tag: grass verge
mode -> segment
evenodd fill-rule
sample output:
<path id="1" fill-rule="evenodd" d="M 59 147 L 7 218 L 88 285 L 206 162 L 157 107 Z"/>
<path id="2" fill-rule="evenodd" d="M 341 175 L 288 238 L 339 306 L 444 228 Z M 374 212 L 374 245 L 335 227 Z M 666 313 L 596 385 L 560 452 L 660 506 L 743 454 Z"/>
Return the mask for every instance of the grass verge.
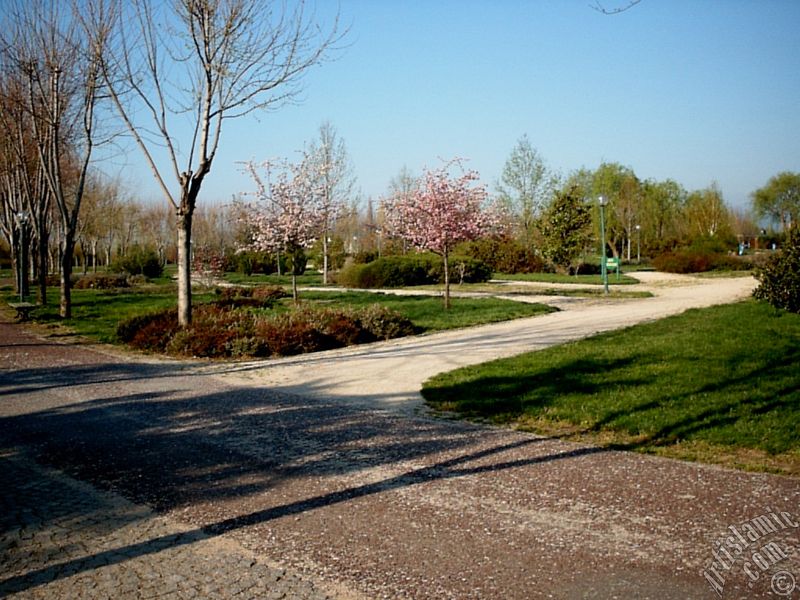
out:
<path id="1" fill-rule="evenodd" d="M 433 409 L 456 413 L 463 418 L 483 420 L 554 436 L 606 446 L 742 468 L 800 476 L 800 370 L 800 315 L 777 311 L 765 303 L 748 301 L 736 304 L 688 311 L 684 314 L 536 352 L 439 375 L 426 382 L 422 393 Z"/>
<path id="2" fill-rule="evenodd" d="M 505 274 L 503 273 L 494 273 L 493 279 L 512 281 L 524 281 L 548 283 L 582 284 L 585 285 L 603 285 L 602 275 L 566 275 L 554 273 Z M 618 279 L 615 271 L 609 270 L 608 277 L 609 284 L 618 285 L 629 285 L 641 283 L 636 279 L 622 273 Z"/>
<path id="3" fill-rule="evenodd" d="M 329 307 L 351 306 L 358 307 L 380 304 L 396 310 L 410 319 L 419 331 L 427 332 L 466 327 L 542 314 L 556 310 L 545 305 L 523 303 L 492 298 L 469 299 L 455 298 L 449 311 L 443 310 L 441 298 L 426 296 L 398 296 L 387 294 L 360 292 L 337 292 L 309 291 L 301 294 L 301 302 L 309 304 L 318 304 Z M 113 290 L 72 290 L 73 318 L 62 321 L 58 315 L 58 291 L 52 289 L 49 306 L 37 309 L 31 315 L 37 323 L 65 328 L 71 332 L 103 343 L 117 343 L 116 329 L 119 322 L 131 317 L 176 306 L 176 285 L 154 285 Z M 196 290 L 192 296 L 195 303 L 207 302 L 215 298 L 215 293 Z M 291 299 L 284 299 L 273 310 L 290 310 Z M 12 291 L 2 294 L 5 302 L 12 300 Z"/>

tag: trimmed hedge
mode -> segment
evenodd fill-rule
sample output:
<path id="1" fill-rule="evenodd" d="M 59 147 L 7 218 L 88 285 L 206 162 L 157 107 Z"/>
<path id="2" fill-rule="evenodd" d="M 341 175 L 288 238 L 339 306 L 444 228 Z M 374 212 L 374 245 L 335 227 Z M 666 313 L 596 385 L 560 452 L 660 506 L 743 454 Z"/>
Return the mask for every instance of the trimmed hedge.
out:
<path id="1" fill-rule="evenodd" d="M 384 257 L 365 264 L 352 264 L 336 274 L 336 282 L 342 286 L 352 288 L 386 288 L 438 284 L 444 282 L 444 270 L 442 257 L 434 254 L 420 254 Z M 488 281 L 491 277 L 491 270 L 484 262 L 465 256 L 449 256 L 450 283 L 475 283 Z"/>

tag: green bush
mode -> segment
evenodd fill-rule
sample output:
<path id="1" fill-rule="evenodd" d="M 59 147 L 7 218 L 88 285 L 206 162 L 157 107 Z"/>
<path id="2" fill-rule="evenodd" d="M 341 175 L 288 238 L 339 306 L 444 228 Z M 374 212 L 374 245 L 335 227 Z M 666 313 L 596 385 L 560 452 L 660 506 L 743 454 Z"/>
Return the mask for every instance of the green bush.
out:
<path id="1" fill-rule="evenodd" d="M 216 288 L 215 292 L 219 298 L 214 302 L 219 306 L 232 307 L 243 307 L 247 306 L 268 308 L 274 305 L 278 300 L 290 296 L 282 287 L 278 286 L 268 285 L 269 286 L 247 287 L 234 286 L 222 288 Z"/>
<path id="2" fill-rule="evenodd" d="M 760 283 L 753 295 L 758 299 L 765 300 L 776 307 L 800 314 L 800 227 L 795 225 L 791 229 L 783 248 L 772 255 L 764 266 L 756 270 L 756 276 Z"/>
<path id="3" fill-rule="evenodd" d="M 353 264 L 338 273 L 336 279 L 339 285 L 352 288 L 387 288 L 435 284 L 442 283 L 444 279 L 443 262 L 440 256 L 429 253 L 398 256 L 387 256 L 365 264 Z M 473 283 L 487 281 L 491 276 L 491 269 L 479 260 L 463 256 L 450 256 L 449 261 L 451 282 L 460 282 Z"/>
<path id="4" fill-rule="evenodd" d="M 748 260 L 720 253 L 697 250 L 689 248 L 665 253 L 658 256 L 653 260 L 653 266 L 660 271 L 683 274 L 690 273 L 697 273 L 718 270 L 748 270 L 752 268 L 752 264 Z"/>
<path id="5" fill-rule="evenodd" d="M 458 245 L 456 253 L 476 259 L 486 264 L 492 271 L 511 274 L 516 273 L 525 273 L 544 272 L 548 270 L 546 262 L 532 250 L 513 238 L 484 238 L 477 240 L 463 243 Z"/>
<path id="6" fill-rule="evenodd" d="M 72 286 L 76 289 L 101 289 L 105 290 L 110 289 L 129 287 L 128 277 L 123 274 L 113 274 L 93 273 L 79 277 Z"/>
<path id="7" fill-rule="evenodd" d="M 162 276 L 163 270 L 163 266 L 158 255 L 154 250 L 140 247 L 134 247 L 126 254 L 122 256 L 118 256 L 113 262 L 110 269 L 115 272 L 122 272 L 132 275 L 143 275 L 151 279 Z"/>

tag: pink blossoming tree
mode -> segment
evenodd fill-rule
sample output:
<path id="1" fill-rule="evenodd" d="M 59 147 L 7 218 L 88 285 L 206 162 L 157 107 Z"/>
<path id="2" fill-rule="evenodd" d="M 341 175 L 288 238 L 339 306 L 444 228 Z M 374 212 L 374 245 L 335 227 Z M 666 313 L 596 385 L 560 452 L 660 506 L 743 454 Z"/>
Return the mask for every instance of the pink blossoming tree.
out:
<path id="1" fill-rule="evenodd" d="M 244 166 L 256 185 L 255 202 L 250 204 L 243 213 L 243 218 L 251 233 L 249 243 L 242 245 L 239 251 L 274 252 L 287 256 L 291 262 L 293 299 L 298 302 L 297 275 L 301 273 L 305 263 L 305 250 L 314 244 L 323 224 L 324 214 L 321 189 L 318 184 L 319 178 L 309 157 L 305 156 L 299 164 L 293 165 L 266 161 L 260 165 L 262 174 L 254 163 L 248 163 Z"/>
<path id="2" fill-rule="evenodd" d="M 460 161 L 454 160 L 437 170 L 425 170 L 418 187 L 411 193 L 396 195 L 384 201 L 387 233 L 402 238 L 418 249 L 431 251 L 442 257 L 445 289 L 444 294 L 444 305 L 447 310 L 450 306 L 450 290 L 449 257 L 455 245 L 460 242 L 475 239 L 492 231 L 500 222 L 500 213 L 492 207 L 486 207 L 487 193 L 485 187 L 476 183 L 480 179 L 476 171 L 463 171 L 459 177 L 452 177 L 449 172 L 454 165 L 461 167 Z"/>

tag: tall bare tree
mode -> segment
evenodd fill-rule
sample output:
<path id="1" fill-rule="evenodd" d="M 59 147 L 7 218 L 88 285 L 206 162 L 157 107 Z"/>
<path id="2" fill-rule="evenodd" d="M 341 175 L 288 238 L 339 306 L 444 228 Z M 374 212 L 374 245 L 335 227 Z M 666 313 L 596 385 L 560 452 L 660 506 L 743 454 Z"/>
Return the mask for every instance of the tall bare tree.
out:
<path id="1" fill-rule="evenodd" d="M 192 220 L 201 187 L 217 155 L 224 123 L 257 110 L 275 108 L 297 97 L 303 75 L 313 66 L 319 64 L 340 37 L 337 21 L 326 33 L 316 26 L 302 1 L 290 8 L 288 3 L 265 0 L 128 0 L 113 22 L 97 19 L 90 28 L 100 32 L 112 25 L 115 32 L 114 43 L 103 64 L 103 74 L 115 107 L 145 158 L 159 186 L 177 218 L 178 274 L 178 319 L 183 327 L 191 322 L 191 269 L 190 265 Z"/>
<path id="2" fill-rule="evenodd" d="M 338 134 L 334 126 L 326 121 L 319 127 L 319 139 L 309 144 L 307 152 L 314 166 L 315 175 L 319 178 L 318 185 L 321 192 L 322 229 L 320 233 L 322 241 L 323 273 L 323 283 L 328 284 L 329 258 L 329 237 L 335 221 L 345 209 L 352 196 L 355 184 L 355 178 L 344 140 Z"/>
<path id="3" fill-rule="evenodd" d="M 60 315 L 65 318 L 71 317 L 71 275 L 79 212 L 92 153 L 97 141 L 97 106 L 101 98 L 100 57 L 104 51 L 106 31 L 98 31 L 91 43 L 80 28 L 79 9 L 83 9 L 83 3 L 58 2 L 54 0 L 7 0 L 3 26 L 3 50 L 9 63 L 22 75 L 26 92 L 27 110 L 42 174 L 57 211 L 60 228 L 61 250 L 61 286 Z M 95 0 L 91 3 L 99 10 L 105 9 L 103 0 Z"/>

